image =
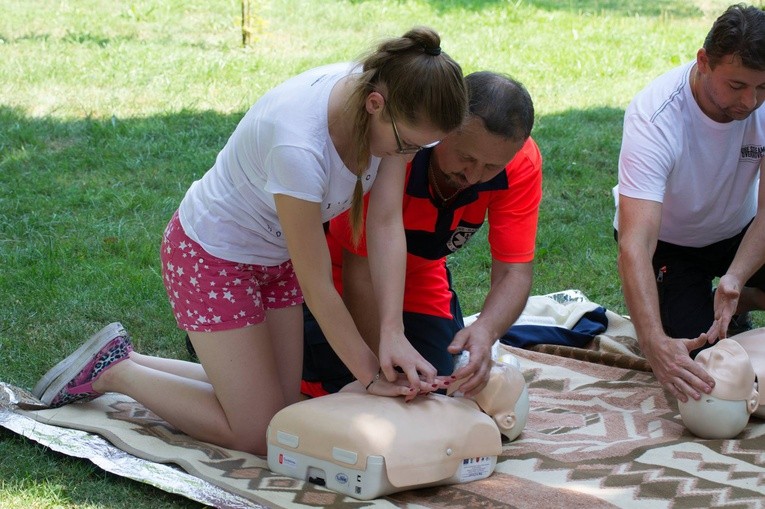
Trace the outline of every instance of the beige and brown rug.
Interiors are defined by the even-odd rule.
[[[24,391],[4,384],[5,397],[0,402],[0,424],[34,440],[52,443],[63,452],[69,445],[89,451],[91,459],[109,471],[120,452],[129,459],[118,473],[218,507],[263,507],[292,509],[313,507],[486,508],[507,507],[530,508],[564,507],[570,509],[612,507],[630,508],[765,507],[765,422],[753,418],[742,434],[734,440],[700,440],[685,430],[674,401],[670,401],[650,372],[615,366],[611,353],[605,363],[596,363],[597,353],[588,354],[589,361],[542,352],[510,349],[520,361],[529,387],[531,411],[524,431],[516,441],[505,445],[493,476],[471,483],[404,492],[369,502],[358,501],[310,484],[270,473],[264,459],[191,440],[127,397],[111,394],[86,404],[76,404],[54,410],[24,410]],[[88,431],[76,440],[64,436],[71,428]],[[77,440],[100,441],[97,449],[91,444],[76,446]],[[85,456],[79,450],[67,454]],[[184,471],[166,465],[179,465]]]

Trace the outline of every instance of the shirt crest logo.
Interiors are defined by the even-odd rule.
[[[474,228],[462,226],[458,226],[452,234],[447,243],[447,247],[452,253],[464,246],[478,229],[479,228]]]

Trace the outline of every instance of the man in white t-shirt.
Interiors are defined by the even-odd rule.
[[[765,109],[759,108],[765,98],[765,11],[754,7],[732,5],[716,20],[695,60],[662,75],[636,96],[625,112],[623,140],[619,161],[618,205],[614,223],[619,246],[618,265],[627,306],[635,326],[641,348],[661,384],[680,401],[710,393],[715,381],[691,356],[708,342],[724,337],[733,314],[765,308],[765,215],[758,204],[765,204],[765,189],[758,186],[765,148]],[[712,288],[714,277],[722,277],[715,293]]]

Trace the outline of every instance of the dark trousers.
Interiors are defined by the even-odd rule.
[[[725,274],[737,252],[748,225],[740,233],[733,237],[705,246],[696,248],[676,245],[659,240],[652,261],[658,292],[662,324],[665,332],[671,337],[682,338],[695,338],[709,329],[714,319],[713,294],[713,280]],[[744,286],[765,289],[765,268],[761,268],[747,282]],[[618,231],[613,233],[618,241]]]
[[[403,312],[403,320],[406,337],[418,352],[437,369],[439,375],[450,375],[454,370],[454,357],[446,350],[455,334],[464,327],[462,314],[457,295],[452,288],[451,311],[453,318],[449,319],[417,313]],[[303,379],[310,382],[321,382],[324,389],[331,393],[339,391],[342,387],[353,381],[354,377],[333,350],[307,306],[304,303],[304,338]],[[449,276],[450,288],[452,282]]]

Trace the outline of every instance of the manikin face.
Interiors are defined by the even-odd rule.
[[[716,121],[722,123],[738,120],[744,120],[765,101],[765,71],[755,70],[744,67],[739,57],[723,57],[712,70],[705,49],[701,48],[697,56],[698,71],[701,75],[697,87],[697,100],[703,112]]]
[[[730,337],[741,345],[748,355],[753,367],[759,383],[759,388],[760,398],[758,408],[752,413],[761,418],[765,419],[765,385],[765,352],[765,328],[758,328],[735,335],[736,336]]]
[[[511,441],[518,437],[524,428],[527,421],[529,410],[529,401],[527,385],[522,373],[516,363],[495,360],[492,366],[488,383],[480,392],[471,398],[483,412],[490,416],[496,423],[501,434]],[[457,380],[448,390],[448,394],[457,396],[462,394],[458,390],[463,380]],[[468,362],[464,351],[457,363],[457,367]]]
[[[529,400],[527,387],[522,373],[513,366],[499,362],[495,362],[492,367],[489,382],[485,388],[473,398],[484,412],[493,418],[499,429],[501,434],[511,441],[518,437],[525,426],[529,411]]]
[[[436,170],[440,171],[448,183],[455,189],[462,189],[481,182],[489,181],[502,171],[508,163],[522,147],[524,140],[512,140],[487,132],[483,120],[479,117],[471,115],[465,124],[442,140],[435,148],[433,154],[433,164]]]
[[[749,416],[757,407],[759,398],[754,370],[748,354],[740,344],[730,339],[719,340],[714,346],[702,351],[695,359],[715,380],[715,386],[711,394],[702,396],[700,400],[690,399],[687,403],[677,402],[684,423],[691,432],[702,438],[732,438],[740,433],[748,422]]]

